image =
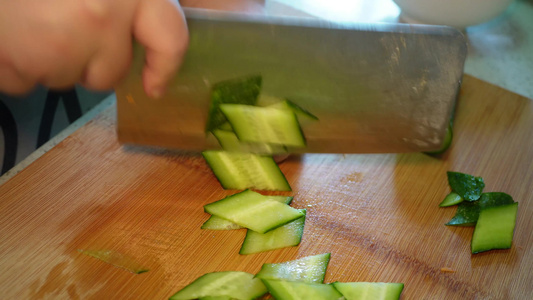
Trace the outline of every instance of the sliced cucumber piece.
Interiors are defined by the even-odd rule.
[[[251,76],[249,77],[239,78],[231,80],[220,82],[214,85],[212,89],[211,98],[206,127],[206,133],[218,127],[227,121],[227,120],[218,107],[224,103],[244,104],[253,105],[256,103],[261,87],[262,80],[261,76]]]
[[[232,230],[245,228],[232,222],[228,220],[212,215],[202,226],[201,229],[216,230]],[[272,200],[275,200],[288,205],[293,200],[293,196],[270,196]]]
[[[270,197],[248,190],[244,191],[206,205],[204,207],[205,212],[215,215],[252,230],[260,233],[264,233],[271,230],[284,225],[303,216],[304,213],[287,205],[274,200]]]
[[[371,282],[350,282],[346,283],[340,282],[334,282],[333,285],[345,298],[347,300],[395,300],[399,299],[404,287],[404,283],[393,283]]]
[[[290,191],[290,186],[285,177],[272,157],[259,155],[248,153],[237,153],[222,151],[203,151],[203,155],[212,170],[224,189],[236,189],[241,190],[251,188],[261,190]]]
[[[299,211],[303,213],[303,216],[291,222],[265,233],[259,233],[250,229],[248,230],[239,253],[244,255],[247,254],[251,254],[273,250],[287,247],[296,246],[300,243],[303,234],[305,221],[305,217],[306,209],[300,209]]]
[[[260,279],[253,278],[253,274],[243,272],[228,271],[224,272],[218,272],[208,273],[200,277],[170,297],[171,300],[175,300],[196,299],[211,296],[229,296],[229,297],[241,300],[250,300],[264,295],[267,291],[265,286]]]
[[[320,255],[309,256],[294,260],[280,263],[269,263],[263,264],[261,270],[257,273],[255,277],[263,279],[276,279],[292,281],[298,281],[316,283],[323,283],[330,257],[330,253],[318,254]]]
[[[506,249],[511,248],[515,225],[518,206],[518,203],[513,203],[511,204],[488,207],[481,210],[473,235],[471,246],[472,254],[495,249]]]
[[[296,147],[305,147],[306,143],[298,121],[294,112],[286,110],[266,107],[259,107],[247,105],[233,104],[223,104],[219,107],[230,123],[240,141],[258,143],[277,144]]]
[[[243,142],[239,140],[233,131],[222,130],[220,129],[216,129],[211,131],[225,151],[234,152],[239,152],[259,154],[275,154],[286,153],[287,149],[283,145],[262,143],[253,143]]]
[[[273,297],[277,300],[339,300],[342,296],[332,285],[320,283],[312,283],[292,281],[279,280],[267,279],[263,279],[263,282]]]
[[[441,154],[443,153],[451,146],[453,138],[453,128],[451,120],[447,128],[445,137],[442,145],[440,149],[433,151],[424,152],[427,154]]]
[[[485,186],[483,178],[457,172],[447,172],[448,181],[452,191],[456,193],[462,197],[466,201],[474,201],[479,199]]]
[[[441,207],[446,207],[456,205],[460,203],[464,200],[461,196],[454,192],[450,192],[445,198],[439,205]]]
[[[231,300],[236,299],[229,296],[205,296],[207,297],[201,297],[197,299],[199,300]]]
[[[305,120],[318,120],[318,117],[314,115],[308,111],[304,109],[295,103],[289,100],[285,100],[278,102],[268,106],[268,107],[273,108],[288,110],[294,112],[300,121]]]
[[[86,250],[78,249],[78,252],[95,258],[112,265],[116,267],[121,268],[135,274],[140,274],[148,272],[150,270],[145,266],[141,265],[136,259],[127,255],[111,250],[100,250],[102,249],[94,250]]]
[[[488,193],[483,193],[478,201],[470,202],[461,202],[458,206],[457,211],[455,215],[446,225],[457,226],[474,226],[478,219],[480,211],[485,208],[490,207],[503,205],[515,203],[513,199],[510,195],[500,192],[490,192]]]
[[[219,130],[229,131],[233,131],[233,128],[232,128],[230,123],[226,121],[217,128]],[[216,130],[215,128],[214,130]]]

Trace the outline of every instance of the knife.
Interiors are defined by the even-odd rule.
[[[141,74],[144,59],[142,47],[135,47],[133,64],[127,78],[116,88],[117,106],[117,131],[119,143],[145,145],[196,151],[221,148],[216,139],[205,131],[213,84],[259,73],[262,79],[261,94],[288,99],[318,117],[319,121],[307,123],[303,129],[307,143],[307,147],[290,149],[294,152],[325,153],[392,153],[433,151],[442,147],[454,110],[463,72],[467,49],[465,39],[461,32],[450,27],[424,25],[340,23],[310,18],[276,17],[194,9],[185,9],[190,35],[190,45],[181,69],[172,80],[165,95],[158,100],[149,98],[143,90]]]

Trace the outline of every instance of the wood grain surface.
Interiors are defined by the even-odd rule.
[[[257,272],[263,263],[284,261],[326,252],[333,253],[325,281],[377,281],[406,283],[402,299],[529,299],[533,293],[533,218],[533,101],[466,75],[458,104],[453,145],[447,153],[438,158],[422,154],[312,155],[293,156],[280,165],[293,188],[293,192],[276,194],[294,195],[293,207],[309,210],[301,246],[252,255],[239,255],[238,251],[245,234],[244,230],[222,232],[201,230],[200,226],[208,217],[201,206],[236,192],[223,190],[199,154],[119,146],[116,140],[114,107],[110,108],[0,187],[0,287],[2,299],[165,299],[199,276],[212,271],[232,270]],[[446,176],[448,169],[485,177],[486,191],[501,191],[512,195],[520,205],[512,249],[470,255],[470,243],[473,229],[443,226],[455,214],[455,208],[439,208],[438,204],[449,191]],[[80,253],[79,250],[111,250],[149,269],[148,273],[136,274]]]

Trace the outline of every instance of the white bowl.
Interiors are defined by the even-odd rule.
[[[404,22],[413,23],[430,24],[451,26],[462,29],[466,27],[483,23],[488,21],[496,17],[504,12],[512,2],[514,0],[392,0],[402,9],[401,18]]]

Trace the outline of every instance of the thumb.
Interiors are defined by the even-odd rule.
[[[156,98],[161,97],[164,92],[168,82],[179,68],[188,45],[188,33],[185,18],[179,4],[173,0],[140,0],[133,23],[133,33],[135,38],[145,47],[146,53],[145,64],[142,75],[145,92],[151,97]]]

